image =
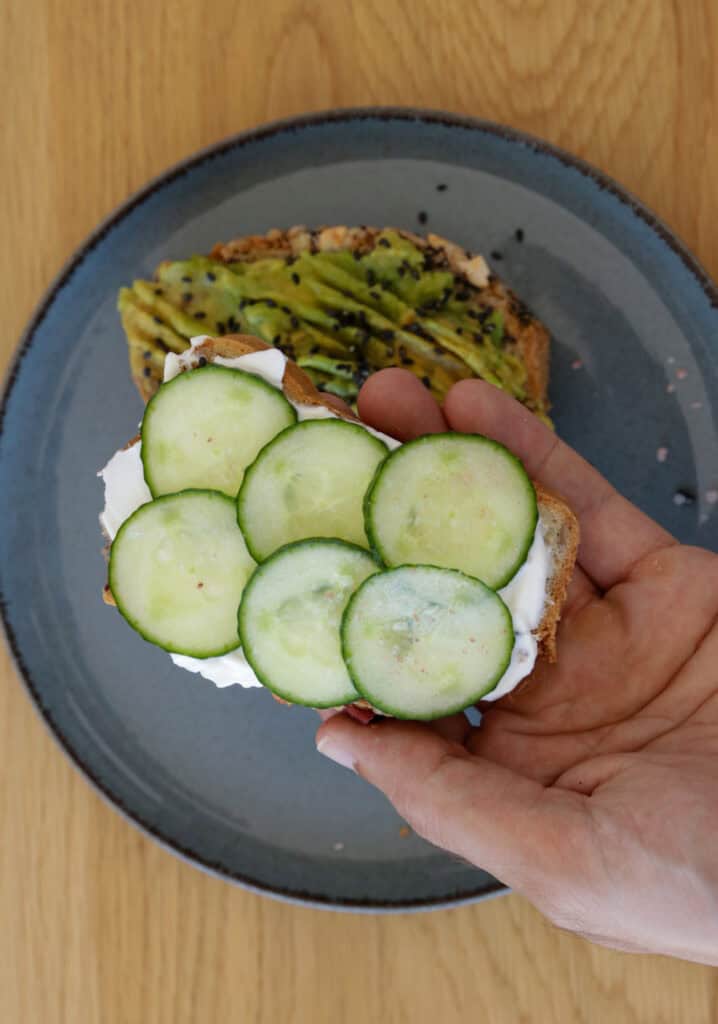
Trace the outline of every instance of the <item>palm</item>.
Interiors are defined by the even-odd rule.
[[[554,784],[589,792],[610,768],[606,755],[645,753],[691,754],[718,751],[718,674],[705,670],[710,644],[718,644],[711,630],[718,608],[715,557],[705,552],[672,545],[642,558],[624,579],[601,596],[584,589],[570,602],[559,629],[559,663],[539,665],[526,687],[495,705],[485,705],[483,725],[466,741],[469,749],[546,784]]]

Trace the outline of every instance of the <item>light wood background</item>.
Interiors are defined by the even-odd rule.
[[[434,106],[495,119],[542,135],[606,169],[658,211],[718,276],[718,5],[712,0],[280,0],[0,0],[0,316],[0,361],[4,364],[44,287],[95,223],[150,176],[204,144],[268,119],[326,107],[383,103]],[[718,971],[659,958],[632,957],[602,950],[552,928],[517,896],[450,912],[388,918],[345,916],[282,905],[206,877],[146,840],[98,798],[58,752],[21,690],[5,652],[0,652],[0,1020],[5,1024],[245,1024],[349,1024],[484,1020],[494,1022],[631,1022],[707,1024],[718,1021]]]

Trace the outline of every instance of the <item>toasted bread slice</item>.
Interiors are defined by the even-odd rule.
[[[534,632],[539,645],[539,653],[551,661],[556,661],[556,634],[576,558],[579,539],[578,520],[564,499],[552,493],[535,481],[540,517],[544,528],[546,542],[551,555],[551,570],[547,581],[545,606],[542,621]],[[348,411],[338,410],[327,402],[306,374],[288,359],[284,373],[283,391],[294,402],[331,408],[333,412],[344,418],[357,421],[358,417]],[[211,363],[216,357],[235,358],[271,347],[258,339],[247,335],[226,335],[219,338],[208,338],[195,348],[198,360],[201,355]],[[103,596],[107,603],[113,604],[112,595],[106,586]],[[135,444],[140,438],[135,437],[129,444]]]
[[[502,325],[499,349],[492,354],[494,372],[499,364],[522,384],[519,399],[548,423],[549,332],[489,267],[484,259],[435,234],[420,236],[402,229],[335,226],[311,230],[300,226],[242,237],[215,246],[209,257],[161,263],[153,281],[138,281],[120,292],[118,304],[128,343],[131,375],[145,402],[160,385],[165,354],[185,351],[191,337],[205,331],[216,336],[250,330],[278,347],[305,368],[317,387],[353,400],[366,374],[387,366],[403,365],[423,380],[440,401],[454,381],[491,372],[481,370],[481,353],[488,343],[484,324],[499,316]],[[358,330],[350,319],[316,331],[313,325],[292,317],[294,326],[285,328],[247,321],[249,310],[233,293],[232,266],[272,258],[293,261],[303,253],[348,252],[360,259],[387,241],[387,232],[420,249],[426,269],[451,272],[464,295],[471,318],[450,341],[431,322],[430,306],[415,305],[402,321],[403,334],[394,342],[382,337],[393,330]],[[353,314],[330,308],[344,301],[339,286],[325,312],[350,318]],[[282,301],[269,289],[269,303]]]

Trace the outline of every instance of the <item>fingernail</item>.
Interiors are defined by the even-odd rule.
[[[330,734],[323,734],[318,740],[316,745],[317,751],[336,763],[350,770],[354,771],[354,760],[350,752]]]

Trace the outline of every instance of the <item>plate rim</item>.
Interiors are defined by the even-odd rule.
[[[501,123],[437,109],[402,106],[363,106],[332,108],[273,120],[225,137],[198,150],[168,166],[114,207],[70,254],[39,298],[4,372],[0,394],[0,438],[2,434],[8,403],[24,358],[57,296],[93,251],[120,222],[155,193],[203,163],[227,152],[289,132],[296,132],[316,126],[368,121],[401,121],[436,125],[494,136],[528,148],[578,172],[609,193],[641,221],[678,257],[693,277],[714,310],[718,311],[718,286],[680,237],[639,198],[604,171],[561,147],[526,132]],[[401,913],[453,908],[482,901],[511,891],[496,879],[480,889],[469,889],[448,897],[387,900],[335,897],[264,883],[210,862],[166,835],[128,806],[100,778],[71,745],[44,706],[39,691],[27,667],[7,615],[7,602],[0,578],[0,622],[5,643],[17,675],[31,703],[54,742],[99,796],[127,821],[179,859],[215,877],[253,892],[293,904],[321,909],[365,913]]]

